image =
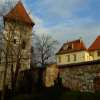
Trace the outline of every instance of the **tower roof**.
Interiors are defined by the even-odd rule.
[[[12,20],[16,20],[24,23],[29,24],[33,26],[35,24],[30,17],[26,11],[21,1],[19,1],[14,8],[12,8],[10,12],[4,16],[4,19]]]
[[[100,35],[99,35],[89,48],[88,50],[90,51],[99,50],[100,50]]]

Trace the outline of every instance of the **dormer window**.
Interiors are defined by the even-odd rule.
[[[67,50],[71,50],[73,47],[72,43],[71,45],[70,43],[67,48]]]
[[[63,47],[63,50],[67,50],[68,46],[69,45],[67,45]]]
[[[63,50],[69,50],[73,49],[73,44],[67,44],[69,45],[65,45],[63,48]]]

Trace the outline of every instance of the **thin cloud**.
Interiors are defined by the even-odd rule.
[[[59,41],[62,42],[69,40],[77,39],[78,38],[82,37],[88,46],[93,40],[94,40],[96,36],[100,34],[100,15],[98,12],[99,7],[97,5],[97,8],[92,5],[96,4],[96,6],[98,2],[97,2],[98,0],[63,0],[28,0],[23,0],[24,4],[27,9],[31,11],[30,15],[34,22],[35,22],[35,27],[32,29],[34,30],[36,34],[41,34],[46,33],[53,36],[55,38]],[[98,18],[97,16],[98,14]]]
[[[42,10],[46,13],[50,15],[51,13],[52,16],[56,16],[67,17],[73,16],[73,13],[76,8],[81,7],[86,3],[83,3],[87,1],[85,0],[43,0],[42,2],[41,0],[39,4],[38,2],[38,7],[42,7],[41,10]]]

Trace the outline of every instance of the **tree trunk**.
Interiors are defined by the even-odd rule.
[[[7,53],[6,55],[6,60],[4,73],[3,80],[3,87],[1,96],[1,100],[4,100],[5,96],[5,92],[6,82],[7,71],[8,65]]]
[[[13,93],[15,93],[17,80],[20,67],[20,60],[18,60],[16,65],[16,69],[14,74],[12,87],[13,89]]]
[[[14,80],[14,74],[13,67],[13,63],[11,66],[11,91],[13,95],[14,89],[14,85],[13,87],[14,82],[13,84]]]

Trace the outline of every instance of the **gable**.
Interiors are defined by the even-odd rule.
[[[88,50],[90,51],[99,50],[100,50],[100,37],[99,35],[89,48]]]

